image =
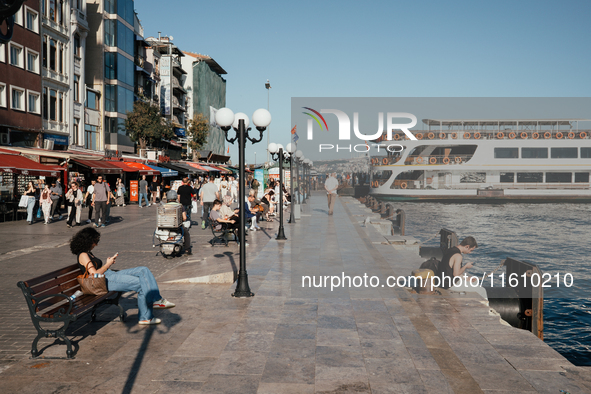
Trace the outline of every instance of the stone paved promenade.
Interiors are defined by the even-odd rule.
[[[66,243],[73,232],[64,223],[28,226],[23,222],[0,224],[0,290],[2,294],[0,336],[0,376],[2,393],[299,393],[560,393],[560,389],[572,393],[591,393],[591,374],[586,368],[577,368],[530,333],[503,325],[478,298],[467,296],[416,296],[404,289],[381,286],[389,275],[406,275],[422,261],[414,252],[394,249],[372,228],[361,225],[369,211],[350,197],[338,198],[334,216],[327,216],[326,197],[319,192],[304,207],[303,217],[296,225],[285,224],[287,241],[275,241],[278,223],[263,223],[264,230],[250,234],[247,256],[250,287],[257,296],[246,299],[231,298],[233,284],[178,283],[180,280],[230,272],[239,264],[238,249],[233,243],[228,247],[206,247],[212,233],[194,227],[191,231],[195,255],[165,260],[150,247],[155,223],[155,208],[139,209],[135,206],[113,209],[115,222],[102,231],[102,239],[95,254],[102,258],[118,250],[118,269],[147,264],[156,275],[163,295],[177,304],[176,308],[155,312],[164,322],[152,327],[138,327],[135,297],[127,293],[122,302],[129,316],[125,324],[116,320],[117,308],[106,308],[97,318],[103,321],[90,324],[85,317],[69,330],[78,350],[75,360],[29,359],[27,355],[34,332],[17,282],[75,262]],[[326,288],[302,288],[302,276],[361,276],[365,274],[381,279],[377,286]],[[46,356],[65,356],[65,347],[48,338],[40,343]]]

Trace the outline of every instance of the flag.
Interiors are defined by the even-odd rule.
[[[227,154],[229,154],[229,147],[228,145]]]
[[[296,134],[298,133],[292,133],[294,134],[293,138],[294,142],[297,142],[299,138],[300,137]]]
[[[297,126],[296,124],[291,130],[291,134],[296,134],[296,130]]]

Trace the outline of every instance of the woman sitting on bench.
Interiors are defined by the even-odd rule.
[[[75,234],[70,242],[70,250],[76,256],[81,272],[88,270],[89,275],[104,274],[108,291],[134,291],[138,293],[139,324],[144,325],[160,324],[161,320],[153,316],[153,309],[164,309],[171,308],[176,305],[161,297],[155,278],[149,269],[142,266],[113,272],[110,268],[115,263],[118,253],[108,258],[105,264],[90,252],[97,246],[100,240],[100,234],[95,228],[87,227]]]
[[[219,199],[214,200],[212,209],[210,212],[209,217],[214,224],[211,226],[217,231],[221,231],[224,225],[226,229],[232,229],[235,235],[237,243],[241,242],[240,241],[238,234],[235,230],[239,229],[239,220],[237,216],[233,216],[230,218],[225,218],[221,215],[220,210],[222,206],[222,203]]]

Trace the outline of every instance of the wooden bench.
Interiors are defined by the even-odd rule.
[[[96,321],[96,309],[102,305],[118,305],[120,321],[124,321],[126,316],[119,302],[122,292],[110,292],[103,296],[83,295],[72,300],[70,297],[80,288],[76,278],[81,274],[78,263],[69,266],[26,281],[21,281],[16,285],[21,288],[28,306],[32,321],[38,333],[37,337],[33,340],[31,353],[33,358],[39,357],[37,345],[40,338],[60,338],[68,345],[66,354],[68,359],[74,358],[74,354],[70,340],[65,335],[68,325],[87,313],[91,312],[91,321]],[[45,329],[41,327],[40,322],[64,323],[59,329]]]
[[[235,229],[231,229],[227,228],[226,224],[217,222],[210,218],[210,225],[212,233],[214,238],[209,241],[212,246],[224,244],[226,246],[228,246],[228,242],[227,235],[231,234],[234,235],[235,240],[237,240],[237,235],[236,237]],[[219,225],[222,227],[218,230],[214,229]]]

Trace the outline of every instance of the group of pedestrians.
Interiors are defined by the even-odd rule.
[[[39,179],[35,182],[29,181],[25,190],[24,195],[26,198],[27,222],[31,225],[39,218],[43,215],[44,223],[47,224],[53,221],[57,213],[59,221],[63,218],[60,209],[62,198],[65,198],[61,184],[58,179],[51,182],[51,188],[43,179]]]

